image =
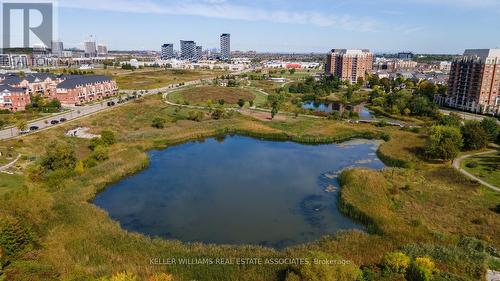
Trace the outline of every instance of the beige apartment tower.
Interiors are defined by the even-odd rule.
[[[326,75],[336,77],[343,81],[347,81],[351,83],[357,83],[358,79],[365,77],[365,73],[371,71],[373,67],[373,61],[374,57],[372,53],[368,50],[346,49],[333,49],[327,56],[325,68]]]

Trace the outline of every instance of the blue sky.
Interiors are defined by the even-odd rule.
[[[462,53],[465,48],[489,48],[500,47],[500,0],[266,0],[104,0],[59,0],[59,37],[65,43],[65,47],[81,47],[85,38],[92,34],[111,49],[158,50],[163,43],[173,42],[178,50],[180,40],[193,40],[207,48],[217,47],[220,33],[232,33],[232,50],[247,50],[289,52],[325,52],[332,48],[368,48],[377,52],[394,52],[406,50],[422,53]]]

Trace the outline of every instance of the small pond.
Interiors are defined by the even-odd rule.
[[[321,102],[307,101],[309,102],[304,102],[302,106],[303,109],[311,109],[315,111],[322,112],[330,113],[334,110],[341,110],[343,106],[337,103],[327,103]],[[372,114],[368,109],[363,106],[356,106],[352,109],[360,114],[359,115],[360,119],[365,120],[372,120],[373,118]]]
[[[279,248],[315,240],[327,234],[334,234],[340,230],[364,228],[339,213],[336,205],[338,193],[337,172],[349,167],[362,167],[380,169],[384,167],[376,155],[379,142],[369,140],[354,140],[339,144],[317,145],[306,145],[290,142],[277,142],[237,136],[213,139],[182,144],[162,150],[150,152],[150,164],[146,169],[111,186],[97,196],[93,203],[102,208],[125,229],[150,235],[190,242],[196,241],[223,244],[252,244]]]

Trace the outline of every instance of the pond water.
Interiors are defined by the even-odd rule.
[[[337,206],[338,186],[337,175],[340,170],[350,167],[364,167],[378,169],[385,167],[375,155],[379,142],[369,140],[354,140],[340,144],[318,145],[306,145],[290,142],[274,142],[238,136],[232,136],[221,139],[212,139],[184,144],[162,150],[150,152],[150,167],[111,186],[97,196],[93,203],[107,211],[112,218],[118,221],[124,229],[140,232],[148,235],[190,242],[196,241],[221,244],[252,244],[279,248],[315,240],[324,235],[333,234],[340,230],[363,228],[339,213]]]
[[[309,102],[304,102],[302,106],[303,109],[311,109],[319,112],[323,112],[330,113],[334,110],[338,110],[342,109],[340,104],[332,103],[324,103],[320,102],[308,101]],[[356,111],[358,111],[360,119],[365,120],[372,120],[373,118],[372,114],[368,109],[363,106],[358,106],[353,109]]]

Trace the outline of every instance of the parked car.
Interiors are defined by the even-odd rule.
[[[60,120],[60,122],[64,122],[68,120],[65,118],[60,118],[59,122]]]
[[[60,122],[57,120],[52,120],[50,123],[53,125],[57,124]]]
[[[24,135],[30,133],[30,130],[21,130],[19,133],[19,134]]]
[[[32,126],[28,129],[31,131],[35,131],[39,129],[39,127],[37,126]]]
[[[115,104],[115,102],[113,101],[109,101],[108,103],[107,101],[107,106],[114,106]]]

